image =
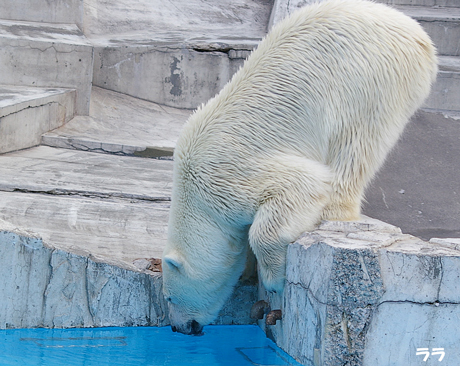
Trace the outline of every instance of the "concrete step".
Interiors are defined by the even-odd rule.
[[[73,118],[75,114],[75,103],[76,93],[74,89],[52,88],[24,87],[4,85],[0,85],[0,153],[3,153],[26,148],[40,144],[42,134],[61,126]]]
[[[0,156],[0,218],[39,234],[49,245],[75,253],[88,253],[107,262],[117,261],[123,264],[124,268],[132,268],[134,259],[143,258],[160,257],[166,240],[166,230],[172,179],[172,162],[152,159],[141,159],[60,149],[42,146]]]
[[[419,22],[432,39],[437,48],[439,55],[454,56],[460,56],[460,3],[455,7],[444,8],[438,7],[416,6],[397,6],[396,8],[415,19]]]
[[[52,23],[56,23],[77,24],[80,28],[83,23],[83,1],[81,0],[38,1],[32,0],[2,0],[0,3],[0,15],[2,19]]]
[[[435,84],[434,84],[430,95],[423,108],[444,111],[460,112],[460,57],[444,56],[439,56],[439,70]]]
[[[266,33],[271,9],[271,1],[222,0],[218,2],[190,1],[180,0],[173,2],[166,2],[159,0],[124,1],[122,6],[116,2],[95,1],[93,10],[86,13],[84,32],[95,46],[94,85],[134,96],[161,104],[179,108],[194,108],[214,96],[227,82],[252,50]]]
[[[89,104],[92,80],[93,62],[93,50],[91,45],[76,25],[17,21],[5,20],[0,20],[0,62],[2,69],[0,76],[0,84],[41,87],[62,87],[76,89],[76,113],[80,115],[87,115],[89,111]]]
[[[249,1],[245,0],[222,0],[213,2],[197,0],[177,0],[173,2],[160,0],[125,0],[121,2],[102,0],[85,0],[85,20],[84,31],[87,36],[93,40],[112,40],[114,45],[118,42],[128,39],[133,40],[158,40],[169,41],[179,35],[189,38],[213,38],[226,37],[232,39],[248,39],[261,37],[265,34],[272,5],[272,1],[260,0]]]
[[[101,262],[112,264],[127,269],[136,270],[134,263],[135,259],[160,258],[166,242],[167,222],[169,207],[168,203],[162,201],[156,202],[141,200],[117,200],[88,198],[76,196],[14,192],[0,192],[0,219],[11,222],[16,227],[36,233],[50,246],[71,253],[85,256]]]
[[[99,88],[93,86],[91,101],[90,116],[79,116],[60,128],[45,134],[42,139],[43,144],[51,146],[89,151],[109,153],[123,155],[135,155],[148,157],[163,156],[170,156],[183,125],[190,114],[191,110],[183,110],[164,106],[138,99],[119,93]]]
[[[16,191],[67,196],[88,197],[104,199],[118,199],[137,200],[156,202],[169,202],[171,197],[172,177],[172,161],[152,159],[137,159],[130,157],[108,156],[75,150],[61,149],[44,146],[10,153],[0,156],[0,191],[14,192]]]

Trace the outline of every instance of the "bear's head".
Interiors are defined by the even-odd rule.
[[[212,322],[217,316],[233,289],[244,269],[246,261],[247,246],[244,239],[247,234],[233,235],[223,227],[204,215],[195,216],[189,212],[184,217],[172,208],[168,231],[168,243],[163,254],[163,291],[168,304],[172,330],[186,334],[200,335],[204,326]]]

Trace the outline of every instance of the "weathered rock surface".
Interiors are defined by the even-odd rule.
[[[458,365],[460,361],[457,347],[460,342],[460,333],[457,329],[460,315],[460,251],[445,246],[424,242],[417,238],[401,234],[399,229],[375,220],[353,223],[325,222],[316,231],[302,235],[288,250],[287,280],[283,303],[283,320],[275,326],[268,326],[268,331],[287,352],[306,365],[363,365],[376,366],[420,364],[424,357],[416,354],[418,348],[444,348],[445,355],[443,365]],[[433,355],[427,364],[437,364],[439,356]]]
[[[161,273],[133,268],[128,269],[118,263],[112,264],[97,259],[90,254],[80,255],[50,246],[35,234],[17,229],[13,224],[0,220],[0,294],[0,329],[38,327],[60,328],[66,327],[127,326],[159,326],[168,324],[167,306],[163,297]],[[249,310],[256,297],[256,286],[240,283],[220,314],[215,324],[250,324]]]
[[[33,234],[15,229],[13,225],[0,221],[0,228],[0,291],[3,295],[0,299],[0,328],[45,327],[82,327],[105,326],[150,325],[162,325],[167,323],[166,309],[161,290],[161,276],[157,274],[140,273],[92,260],[92,259],[47,246],[42,239]]]
[[[115,46],[95,48],[94,75],[93,84],[98,86],[164,105],[179,108],[195,108],[216,95],[225,85],[255,47],[260,39],[244,42],[218,39],[205,42],[184,43],[184,41],[167,44],[156,43],[138,44],[132,42],[128,45],[122,44]]]

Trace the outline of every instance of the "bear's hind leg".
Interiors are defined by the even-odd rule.
[[[330,194],[330,173],[327,167],[316,162],[297,157],[289,157],[278,163],[272,163],[267,169],[275,174],[266,174],[263,183],[264,188],[260,203],[249,232],[249,243],[257,259],[262,282],[268,291],[282,292],[284,286],[287,245],[292,242],[304,231],[311,230],[319,223],[323,209],[328,202]]]

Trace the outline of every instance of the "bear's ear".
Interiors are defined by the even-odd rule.
[[[164,262],[172,269],[179,270],[183,267],[183,263],[180,257],[175,253],[173,253],[166,255],[164,258]]]

